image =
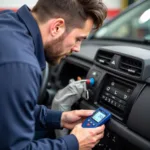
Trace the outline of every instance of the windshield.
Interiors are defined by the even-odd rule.
[[[102,27],[95,33],[94,38],[100,38],[104,37],[115,38],[121,38],[134,39],[139,40],[144,38],[149,39],[150,39],[150,1],[148,0],[147,1],[135,7],[129,11],[122,15],[118,18],[111,22],[107,24]]]

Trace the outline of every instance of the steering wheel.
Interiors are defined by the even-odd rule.
[[[44,71],[43,72],[42,83],[39,96],[38,100],[38,104],[43,104],[46,93],[46,89],[49,77],[49,65],[46,61],[46,66]]]

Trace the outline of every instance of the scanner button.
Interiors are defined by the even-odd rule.
[[[87,126],[90,126],[92,124],[88,123],[87,122]]]

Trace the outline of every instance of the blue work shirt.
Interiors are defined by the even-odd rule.
[[[33,139],[36,126],[37,125],[45,129],[56,129],[60,128],[60,121],[62,112],[58,112],[54,111],[48,109],[44,106],[37,105],[37,101],[39,94],[39,90],[41,85],[42,75],[42,71],[45,67],[45,62],[44,51],[40,31],[36,22],[30,12],[29,8],[25,5],[15,12],[9,10],[0,12],[0,149],[3,150],[69,150],[76,150],[79,148],[77,138],[73,135],[69,135],[59,139],[53,140],[47,138],[38,140]]]

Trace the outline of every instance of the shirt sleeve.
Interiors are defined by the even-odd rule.
[[[36,126],[35,126],[37,130],[42,128],[47,129],[61,129],[61,125],[60,123],[62,112],[60,111],[56,111],[48,109],[46,106],[42,105],[37,105],[36,104],[34,113],[36,122]]]
[[[35,121],[47,128],[54,127],[60,127],[60,122],[61,112],[54,112],[48,109],[44,106],[40,106],[36,105],[40,86],[40,81],[41,75],[39,69],[34,66],[30,65],[26,63],[21,63],[15,62],[17,63],[12,63],[2,64],[0,67],[0,97],[1,95],[0,102],[0,134],[1,132],[0,141],[0,149],[21,150],[58,150],[56,149],[63,150],[78,150],[78,141],[74,135],[69,135],[59,139],[54,140],[48,139],[42,139],[35,141],[33,140],[35,128]]]

